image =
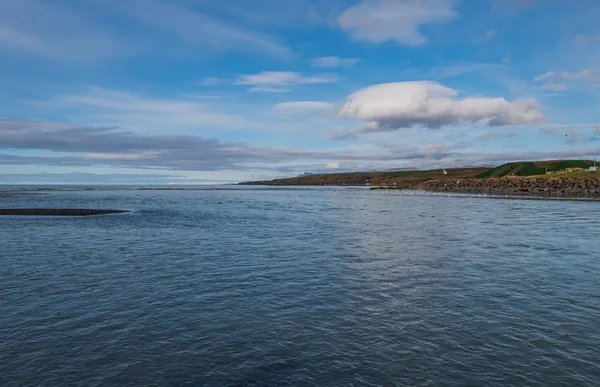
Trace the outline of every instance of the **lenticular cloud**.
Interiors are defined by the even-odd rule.
[[[414,126],[423,126],[433,128],[438,128],[442,126],[463,123],[476,123],[492,126],[522,125],[543,121],[545,116],[539,111],[539,105],[535,99],[527,99],[510,102],[502,98],[474,97],[459,99],[457,91],[435,82],[424,81],[422,82],[405,82],[380,84],[363,89],[349,96],[339,112],[340,118],[364,120],[368,122],[358,131],[363,133],[394,130]]]

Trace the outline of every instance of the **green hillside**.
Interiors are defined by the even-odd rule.
[[[550,171],[559,171],[568,168],[588,168],[595,163],[590,160],[552,160],[548,161],[518,162],[507,163],[494,168],[454,168],[445,170],[441,169],[429,170],[419,170],[384,172],[362,172],[318,174],[264,181],[258,181],[239,183],[246,185],[287,185],[310,186],[333,186],[340,185],[355,186],[368,185],[372,186],[381,185],[389,185],[408,186],[415,185],[427,180],[459,179],[474,178],[484,179],[489,178],[498,178],[508,176],[545,176],[546,168]],[[575,173],[573,177],[586,177],[588,173]]]
[[[513,162],[501,165],[484,172],[475,177],[480,178],[501,177],[508,176],[527,176],[542,175],[546,173],[546,167],[548,171],[559,171],[568,168],[589,168],[595,163],[590,160],[551,160],[549,161],[521,162]]]

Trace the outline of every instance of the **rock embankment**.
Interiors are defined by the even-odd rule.
[[[440,192],[475,193],[481,193],[507,195],[534,195],[558,197],[578,196],[583,197],[600,197],[600,179],[596,177],[577,178],[565,177],[556,177],[552,178],[500,178],[478,179],[461,179],[427,180],[407,187],[399,186],[395,187],[401,189],[413,189]]]

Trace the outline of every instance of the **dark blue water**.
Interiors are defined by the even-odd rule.
[[[59,192],[0,195],[0,207],[73,207],[131,209],[131,214],[76,218],[0,217],[0,386],[28,386],[333,385],[499,385],[599,385],[600,369],[600,203],[419,196],[360,190],[264,190]]]

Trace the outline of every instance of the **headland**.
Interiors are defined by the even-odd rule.
[[[545,197],[600,197],[600,172],[592,160],[553,160],[547,161],[513,162],[494,167],[476,167],[424,170],[314,174],[292,178],[240,183],[246,185],[301,186],[368,186],[374,189],[407,190],[419,190],[437,192],[506,195],[531,195]]]

